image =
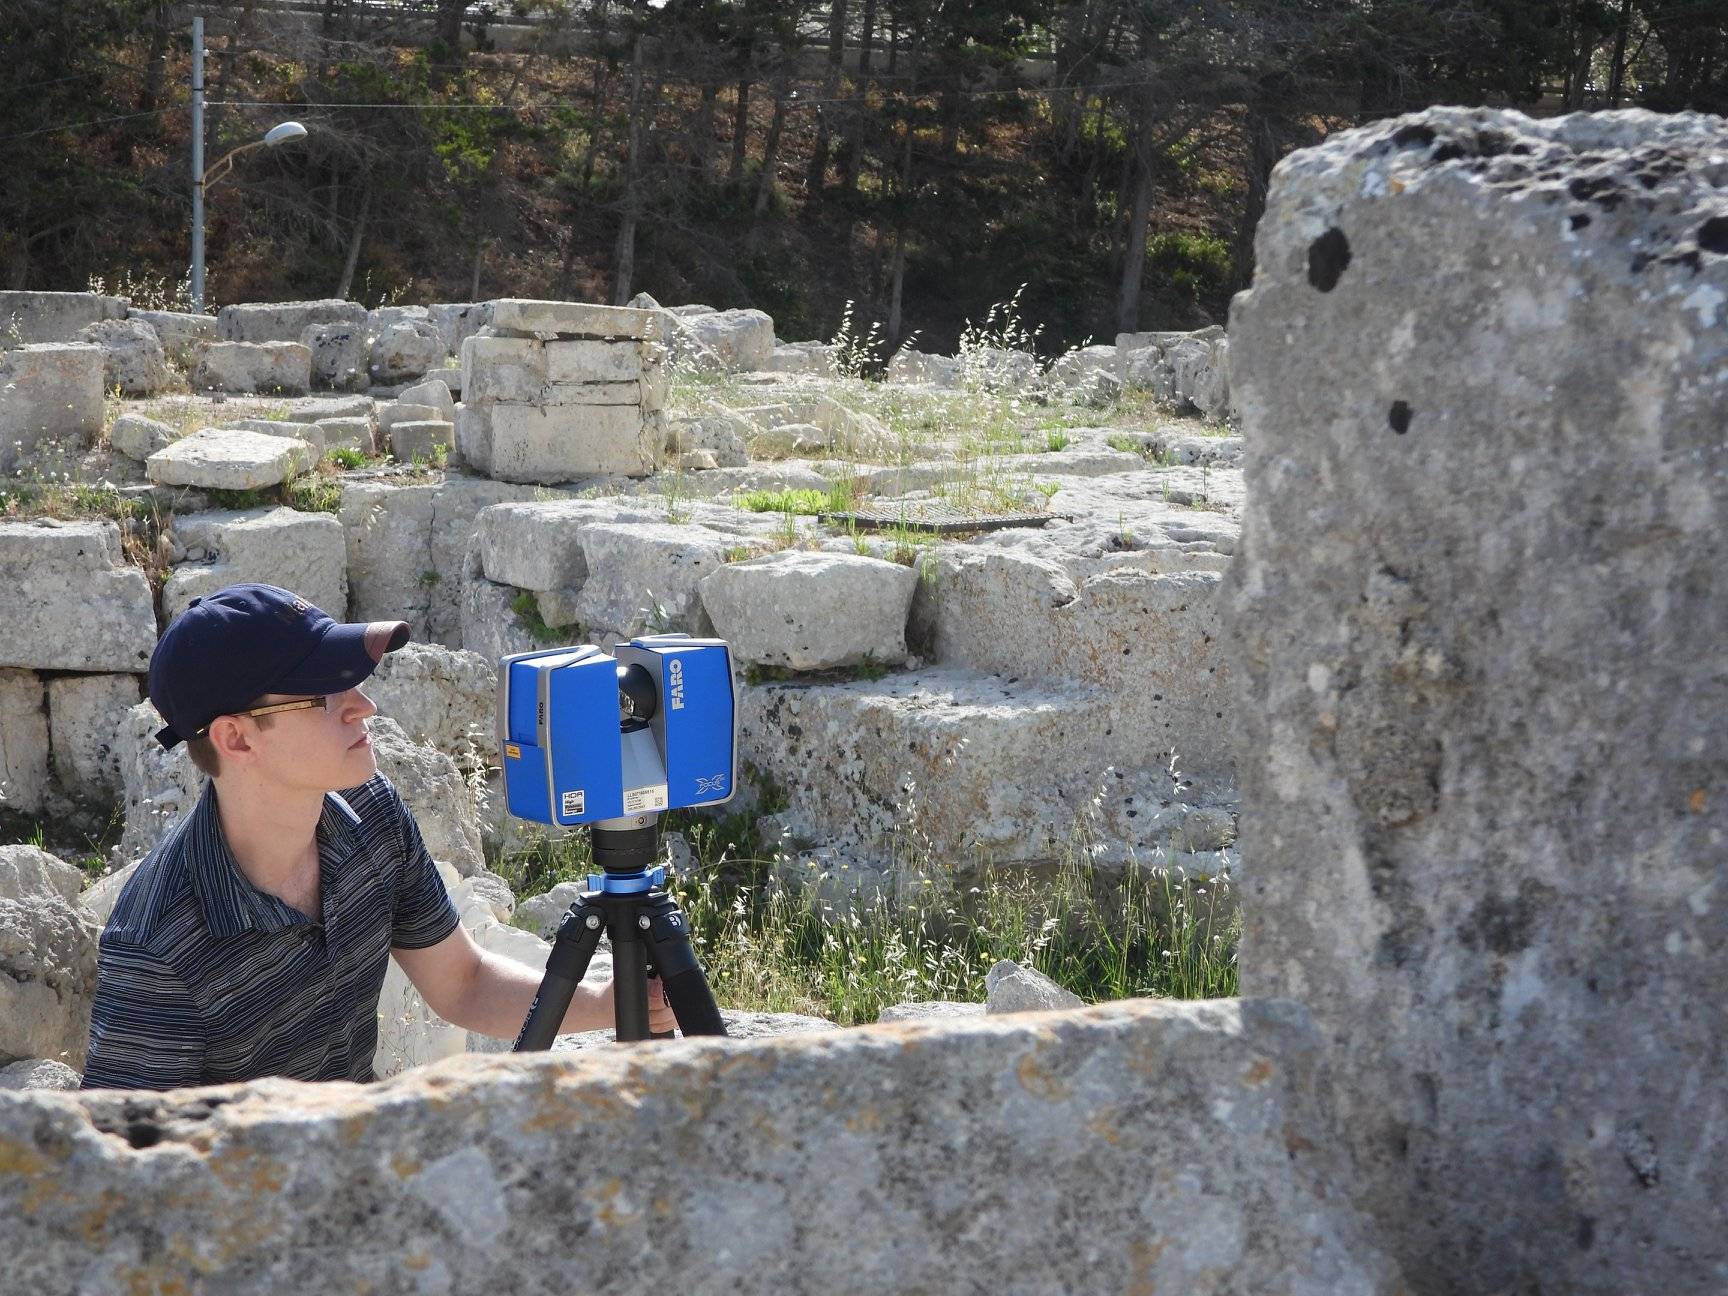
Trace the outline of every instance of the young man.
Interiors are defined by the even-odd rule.
[[[378,998],[389,958],[394,956],[434,1012],[454,1025],[501,1038],[515,1038],[539,986],[539,972],[480,950],[462,926],[408,809],[377,767],[365,724],[378,708],[358,689],[385,654],[408,641],[406,623],[340,624],[294,594],[272,586],[248,583],[194,601],[165,631],[149,664],[149,694],[167,724],[156,737],[169,750],[182,741],[208,780],[195,810],[175,825],[125,885],[100,940],[98,977],[84,1087],[161,1089],[278,1076],[307,1080],[373,1080]],[[568,1032],[608,1027],[613,1019],[611,985],[579,987],[560,1029]],[[675,1024],[656,983],[650,996],[652,1030],[666,1032]]]

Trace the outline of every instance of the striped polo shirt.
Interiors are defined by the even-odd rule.
[[[377,1006],[391,948],[426,948],[450,934],[459,919],[411,814],[391,784],[379,774],[359,787],[327,796],[316,831],[320,865],[321,915],[315,921],[250,883],[237,867],[219,826],[215,785],[208,781],[197,805],[141,864],[122,891],[99,940],[98,976],[83,1087],[160,1089],[279,1076],[297,1079],[371,1081],[377,1037]]]

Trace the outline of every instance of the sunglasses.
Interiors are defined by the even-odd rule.
[[[328,697],[319,696],[289,702],[267,705],[223,714],[234,716],[248,716],[253,717],[312,708],[327,709]],[[209,724],[194,733],[193,738],[203,738],[208,732]]]

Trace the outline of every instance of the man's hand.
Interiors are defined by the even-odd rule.
[[[649,978],[647,984],[647,1002],[650,1032],[654,1034],[667,1034],[676,1028],[676,1020],[659,978]],[[594,1013],[603,1017],[603,1025],[609,1027],[615,1022],[614,982],[607,982],[595,987]]]

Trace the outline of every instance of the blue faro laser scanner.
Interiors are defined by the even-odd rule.
[[[659,975],[679,1025],[686,1035],[727,1033],[709,987],[690,946],[686,919],[665,890],[667,872],[659,857],[659,815],[666,810],[719,804],[732,797],[736,778],[736,698],[730,649],[723,641],[674,634],[637,637],[607,653],[592,644],[510,655],[498,664],[497,723],[508,813],[567,830],[589,825],[595,862],[600,868],[559,926],[542,985],[514,1047],[517,1052],[548,1049],[604,932],[613,946],[616,1037],[621,1041],[648,1038],[647,978]]]

